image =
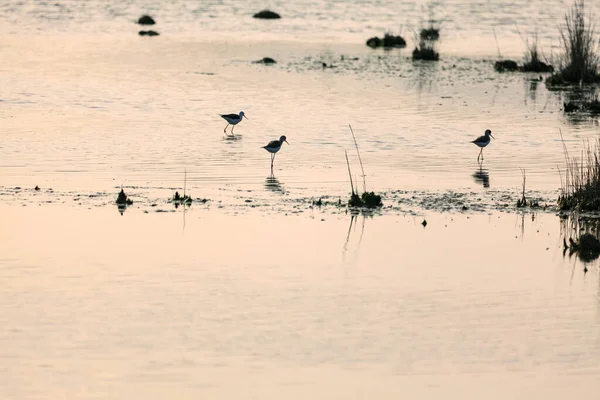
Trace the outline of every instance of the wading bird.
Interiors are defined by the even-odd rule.
[[[480,157],[483,162],[483,148],[487,146],[490,142],[490,137],[494,138],[495,139],[492,134],[491,130],[487,129],[484,134],[471,142],[481,148],[480,152],[477,159],[479,161]]]
[[[286,139],[286,136],[282,135],[279,140],[274,140],[270,142],[265,146],[261,147],[271,153],[271,169],[273,169],[273,164],[276,153],[279,151],[284,141],[285,142],[289,144]]]
[[[231,134],[233,135],[234,126],[240,122],[244,118],[246,118],[243,111],[240,111],[239,115],[237,114],[228,114],[222,115],[220,116],[228,122],[228,123],[224,129],[224,133],[226,133],[226,130],[229,125],[232,125]]]

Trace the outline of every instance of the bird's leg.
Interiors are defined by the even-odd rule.
[[[234,136],[233,132],[235,125],[232,125],[231,133],[233,137],[233,134]]]
[[[228,123],[224,129],[224,133],[226,133],[226,130],[229,125]]]

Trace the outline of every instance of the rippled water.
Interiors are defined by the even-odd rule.
[[[344,1],[332,7],[304,2],[273,6],[285,16],[279,21],[259,21],[248,16],[259,6],[218,3],[199,6],[177,1],[169,5],[95,2],[5,3],[2,8],[3,31],[0,69],[5,80],[1,94],[3,185],[98,190],[121,185],[159,187],[180,185],[185,168],[193,189],[211,194],[217,188],[232,184],[237,188],[258,187],[269,174],[269,155],[258,147],[285,133],[291,144],[278,154],[275,174],[291,190],[338,195],[348,191],[344,154],[348,149],[357,175],[352,141],[347,124],[352,124],[360,144],[370,189],[381,190],[405,188],[479,188],[481,183],[471,178],[477,171],[477,148],[468,142],[490,127],[497,138],[485,151],[490,188],[514,188],[520,185],[522,168],[526,169],[532,189],[554,191],[561,185],[557,167],[564,163],[559,128],[575,154],[585,138],[596,137],[596,123],[584,119],[575,124],[561,116],[562,95],[548,92],[536,74],[498,74],[493,71],[495,41],[479,42],[494,29],[504,54],[519,56],[526,46],[512,34],[519,25],[523,35],[530,35],[534,26],[540,32],[542,44],[559,42],[556,25],[567,8],[564,2],[545,2],[531,23],[524,4],[503,2],[477,4],[455,2],[440,4],[435,13],[444,16],[441,44],[442,62],[433,64],[411,62],[409,50],[374,51],[363,45],[366,38],[392,28],[384,18],[418,20],[416,16],[427,15],[420,5],[361,5],[361,12],[349,12],[358,5]],[[153,39],[137,37],[135,20],[144,10],[154,14],[163,35]],[[250,118],[238,126],[239,140],[227,140],[222,133],[224,124],[218,114],[244,110]],[[251,63],[267,55],[279,62],[268,67]],[[327,27],[334,35],[349,34],[343,40],[319,35]],[[479,38],[465,42],[458,34]],[[480,23],[493,16],[497,24]],[[322,69],[322,62],[335,67]],[[347,28],[350,20],[356,31]]]
[[[578,154],[586,141],[597,138],[598,121],[583,115],[566,118],[561,110],[564,94],[548,91],[538,74],[497,74],[492,67],[499,54],[518,59],[525,50],[524,38],[537,32],[546,55],[555,60],[559,50],[559,25],[570,3],[566,1],[433,2],[435,16],[443,18],[440,63],[411,62],[412,32],[428,14],[427,2],[206,2],[10,1],[0,3],[0,300],[0,371],[6,382],[0,385],[0,398],[197,398],[201,395],[222,398],[395,398],[406,394],[424,398],[588,398],[598,391],[600,344],[598,266],[563,257],[560,219],[548,213],[520,215],[498,212],[512,209],[526,170],[528,194],[552,205],[558,191],[564,160],[560,129],[571,154]],[[337,202],[348,197],[349,187],[344,151],[348,151],[356,183],[362,188],[360,168],[348,124],[354,128],[365,169],[367,189],[383,193],[386,208],[374,218],[352,217]],[[410,44],[405,50],[382,51],[367,48],[365,40],[386,31],[402,32]],[[166,200],[185,185],[188,194],[209,200],[182,213]],[[138,37],[135,20],[145,12],[157,18],[158,38]],[[284,133],[290,142],[277,155],[272,176],[267,152],[259,148]],[[246,112],[234,139],[224,135],[221,113]],[[469,142],[489,128],[496,138],[484,151],[484,165],[477,164],[478,148]],[[116,210],[114,196],[121,185],[136,202],[122,217]],[[250,15],[268,6],[284,16],[278,21],[254,20]],[[268,55],[278,61],[270,67],[253,62]],[[587,2],[588,9],[600,16],[600,3]],[[322,209],[310,205],[315,198],[325,199]]]

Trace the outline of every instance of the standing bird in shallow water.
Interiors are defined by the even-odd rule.
[[[229,125],[232,125],[231,134],[233,135],[234,126],[240,122],[241,122],[242,118],[246,118],[243,111],[240,111],[239,115],[237,114],[229,114],[221,115],[222,118],[225,119],[228,123],[224,129],[224,133],[226,133],[226,130]]]
[[[286,136],[282,135],[279,140],[274,140],[270,142],[265,146],[261,147],[271,153],[271,171],[273,168],[273,164],[276,153],[279,151],[284,141],[285,142],[289,144],[286,139]]]
[[[482,162],[483,160],[483,148],[487,146],[490,142],[490,136],[495,139],[492,134],[491,130],[487,129],[484,135],[479,137],[473,141],[471,142],[481,148],[477,161],[481,158]]]

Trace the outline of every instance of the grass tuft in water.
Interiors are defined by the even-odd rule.
[[[589,143],[585,146],[580,159],[571,159],[569,155],[563,140],[563,147],[565,156],[566,170],[564,181],[561,179],[562,186],[560,195],[558,199],[559,210],[582,211],[600,211],[600,140],[597,140],[594,148]]]
[[[439,54],[434,48],[433,41],[420,39],[417,47],[413,50],[412,57],[413,60],[422,60],[439,61]]]
[[[122,188],[118,195],[116,202],[119,205],[129,205],[133,204],[133,202],[126,194]]]
[[[498,72],[504,72],[508,71],[509,72],[518,71],[519,67],[516,61],[512,60],[499,60],[501,61],[496,61],[494,65],[494,69]]]
[[[359,160],[361,168],[363,180],[363,192],[360,197],[355,191],[349,162],[347,152],[345,152],[351,187],[351,196],[348,204],[350,207],[365,208],[375,208],[382,207],[383,205],[380,194],[379,196],[373,192],[367,192],[366,187],[366,178],[357,142],[350,124],[349,125],[352,135]]]
[[[367,40],[366,45],[372,48],[384,47],[382,48],[402,48],[406,47],[406,42],[404,38],[399,35],[395,35],[387,31],[382,39],[378,37],[373,37]]]
[[[575,2],[565,17],[565,22],[560,33],[564,51],[563,59],[559,71],[547,79],[547,85],[587,84],[600,82],[599,66],[598,45],[594,26],[591,15],[585,16],[584,0],[575,0]]]
[[[527,48],[525,55],[525,61],[523,67],[520,69],[524,72],[535,72],[537,73],[554,72],[554,67],[551,65],[546,63],[540,59],[540,55],[538,43],[538,37],[536,32],[533,37],[532,42],[526,39],[524,40]]]

